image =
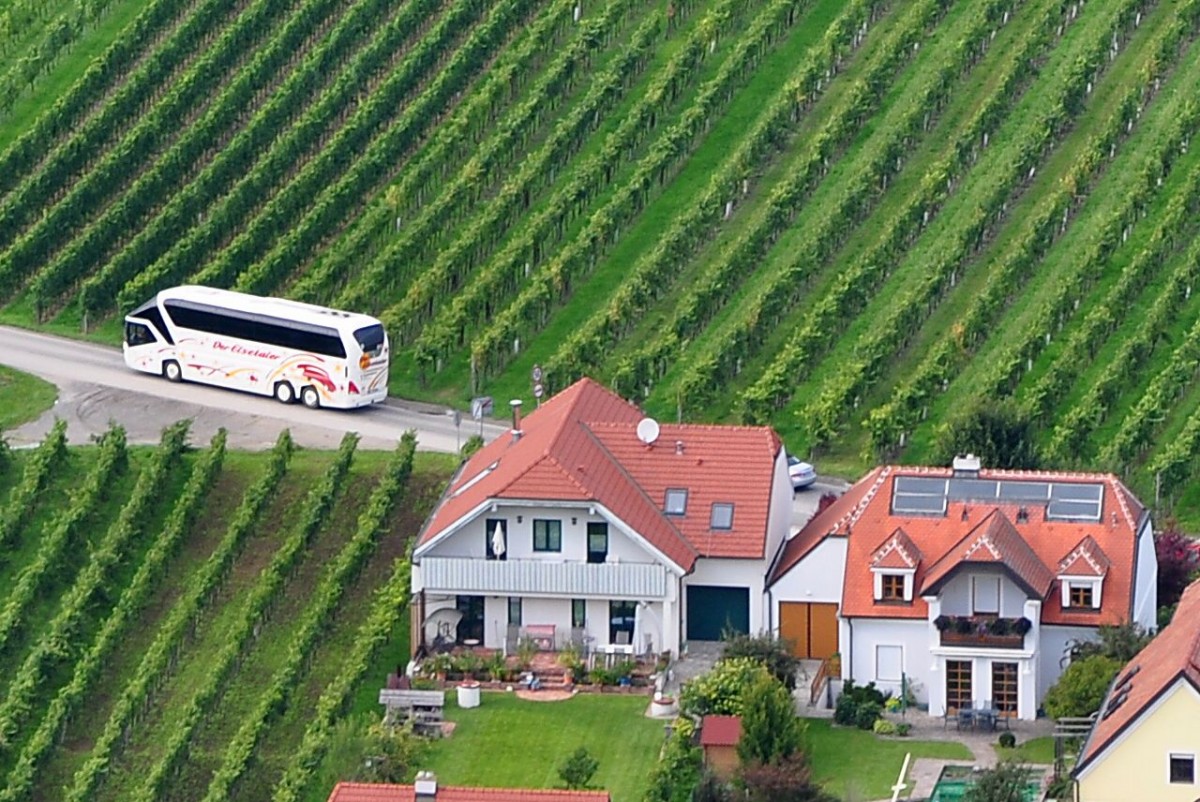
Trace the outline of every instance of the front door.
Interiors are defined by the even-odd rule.
[[[474,640],[479,644],[483,644],[484,634],[484,596],[467,596],[461,595],[456,597],[456,608],[464,614],[457,627],[457,643],[461,644],[468,640]]]

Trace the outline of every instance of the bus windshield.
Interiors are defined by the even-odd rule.
[[[371,357],[375,357],[379,356],[382,350],[385,339],[385,333],[383,325],[371,325],[354,331],[354,337],[364,352]]]

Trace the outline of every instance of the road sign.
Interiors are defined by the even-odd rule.
[[[538,383],[533,386],[533,393],[536,399],[540,399],[544,394],[544,388],[542,384]]]
[[[471,404],[471,414],[473,419],[481,421],[483,417],[490,416],[493,411],[493,398],[485,396],[472,399]]]
[[[535,384],[539,384],[542,380],[543,376],[542,368],[538,365],[534,365],[531,374],[532,380]]]

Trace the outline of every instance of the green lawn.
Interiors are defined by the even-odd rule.
[[[1046,736],[1018,743],[1016,747],[1011,749],[996,747],[997,754],[1003,760],[1012,760],[1020,763],[1049,765],[1054,763],[1054,737]]]
[[[947,741],[925,741],[902,739],[883,739],[868,731],[834,726],[828,719],[807,719],[806,745],[814,775],[827,790],[843,799],[879,799],[888,797],[907,753],[911,753],[913,758],[924,757],[952,760],[971,760],[974,756],[963,744]]]
[[[10,429],[37,418],[54,404],[57,392],[53,385],[37,377],[0,366],[0,432]]]
[[[562,786],[556,769],[578,746],[585,746],[600,763],[592,785],[609,791],[614,802],[640,802],[664,738],[664,722],[644,717],[648,696],[581,694],[563,702],[530,702],[506,693],[484,693],[480,708],[458,709],[454,692],[447,692],[446,718],[458,724],[452,736],[433,743],[426,768],[435,772],[442,785],[545,788]]]

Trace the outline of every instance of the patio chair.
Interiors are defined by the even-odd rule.
[[[968,708],[958,709],[956,725],[959,731],[965,728],[969,729],[973,729],[975,725],[976,719],[974,710]]]

